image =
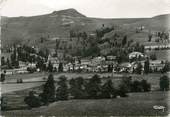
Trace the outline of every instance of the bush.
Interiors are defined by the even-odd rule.
[[[37,97],[35,96],[33,91],[30,91],[29,94],[29,96],[25,97],[24,101],[29,107],[34,108],[32,107],[37,107],[41,106],[41,102],[39,98],[40,97]]]
[[[159,86],[160,84],[160,89],[161,91],[165,91],[169,90],[169,80],[168,76],[165,75],[160,78]]]

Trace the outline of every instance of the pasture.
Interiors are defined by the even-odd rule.
[[[81,116],[85,115],[90,116],[112,116],[110,115],[119,116],[124,116],[122,115],[131,116],[137,116],[141,115],[146,116],[157,116],[155,115],[163,116],[168,115],[168,113],[170,113],[169,107],[168,109],[168,104],[170,104],[170,100],[168,97],[169,92],[159,92],[159,91],[143,93],[128,93],[129,97],[124,98],[106,99],[96,99],[98,100],[90,99],[74,100],[62,101],[54,102],[47,106],[43,106],[39,108],[27,109],[27,107],[23,102],[23,95],[29,90],[25,91],[20,91],[13,94],[8,94],[11,95],[15,95],[15,98],[10,98],[13,100],[13,104],[12,102],[11,105],[16,106],[20,105],[21,106],[23,110],[4,111],[3,110],[2,115],[10,116],[12,117],[12,115],[19,116],[35,116],[39,115],[52,116],[52,115],[59,116]],[[161,105],[165,107],[165,111],[159,110],[154,110],[153,107],[155,105]],[[20,97],[17,96],[20,95]]]
[[[14,115],[18,116],[25,115],[23,116],[46,115],[59,115],[57,116],[64,115],[97,115],[95,116],[102,115],[109,115],[107,116],[114,115],[120,115],[118,116],[127,115],[137,115],[147,115],[147,116],[151,115],[155,116],[156,115],[166,115],[170,112],[168,109],[168,104],[170,103],[170,99],[168,97],[169,92],[162,92],[158,91],[159,89],[159,81],[160,77],[164,74],[150,74],[146,75],[128,74],[113,74],[113,77],[111,77],[112,82],[113,80],[114,85],[117,85],[123,76],[127,76],[128,75],[132,76],[132,80],[143,80],[143,79],[147,80],[147,82],[151,83],[151,87],[152,91],[151,92],[141,93],[128,93],[129,97],[124,98],[106,99],[99,99],[95,100],[89,99],[75,100],[61,101],[55,102],[47,106],[42,107],[29,110],[27,105],[24,103],[24,99],[26,95],[27,96],[29,91],[33,90],[39,93],[42,91],[42,84],[44,84],[45,83],[41,81],[43,77],[47,77],[48,74],[38,73],[34,73],[36,74],[15,75],[10,77],[6,83],[2,84],[2,95],[7,99],[9,111],[3,111],[3,114],[8,115],[14,114]],[[86,79],[87,79],[94,75],[94,73],[59,73],[61,74],[54,73],[54,77],[55,81],[57,81],[59,77],[65,75],[67,78],[67,80],[81,76],[82,77]],[[155,105],[161,105],[166,107],[165,112],[159,111],[154,110],[153,107]],[[105,81],[109,78],[106,76],[112,76],[112,74],[110,73],[105,73],[101,74],[97,74],[100,75],[102,81]],[[15,80],[18,78],[23,78],[23,81],[27,81],[25,83],[19,84],[14,83],[10,82]],[[57,87],[57,82],[56,85]]]

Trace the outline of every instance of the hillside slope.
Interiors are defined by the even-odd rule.
[[[48,38],[68,38],[70,30],[90,32],[102,27],[102,23],[106,25],[104,26],[119,25],[123,26],[127,28],[127,30],[132,28],[133,27],[141,26],[142,25],[152,30],[165,30],[170,29],[170,25],[167,25],[168,20],[170,16],[170,15],[162,15],[150,18],[139,18],[119,19],[110,19],[90,18],[85,16],[80,13],[74,9],[65,9],[67,10],[55,11],[49,14],[37,16],[27,17],[16,17],[10,18],[6,17],[2,17],[1,23],[2,25],[2,45],[7,45],[13,43],[23,42],[26,43],[37,44],[38,42],[37,40],[41,38],[41,37]]]

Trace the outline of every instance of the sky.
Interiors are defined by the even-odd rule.
[[[170,0],[0,0],[0,15],[5,16],[11,17],[26,16],[32,16],[46,14],[51,13],[51,12],[65,9],[72,8],[76,9],[79,12],[89,17],[106,18],[124,18],[145,17],[151,17],[162,14],[166,14],[170,13]]]

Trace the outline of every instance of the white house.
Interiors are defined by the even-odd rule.
[[[129,54],[129,59],[137,58],[141,57],[145,57],[143,53],[139,52],[133,52]]]

